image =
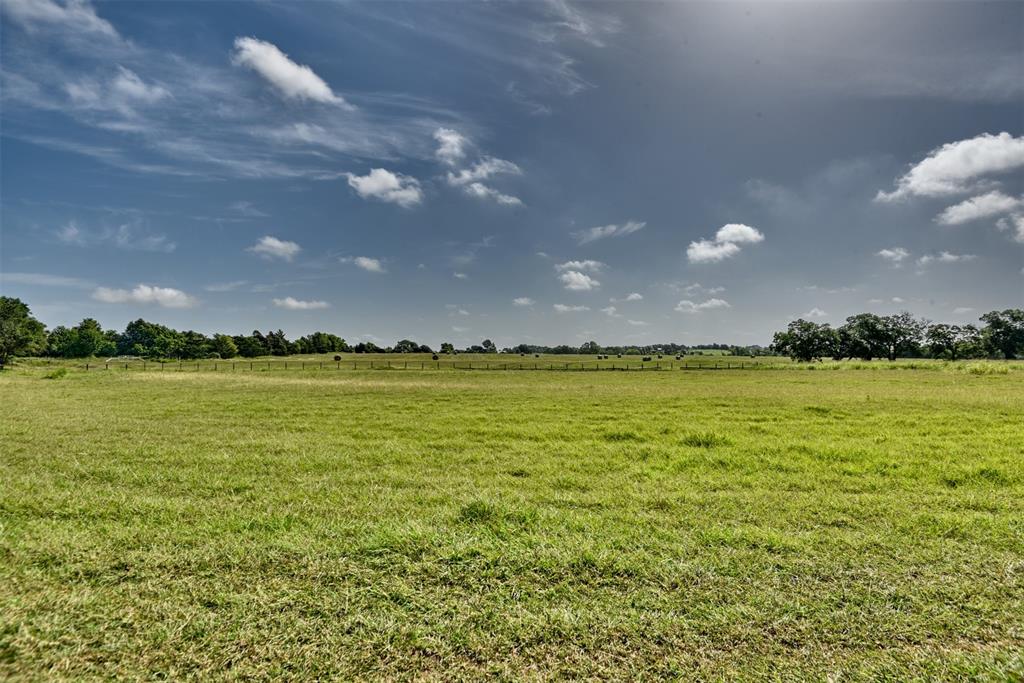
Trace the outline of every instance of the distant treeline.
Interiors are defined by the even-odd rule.
[[[774,353],[788,356],[797,361],[808,362],[828,357],[834,360],[888,358],[937,358],[955,360],[968,358],[997,357],[1009,359],[1024,356],[1024,309],[1007,309],[1002,311],[991,311],[979,317],[984,326],[936,323],[913,316],[907,312],[886,316],[864,313],[848,317],[843,325],[834,328],[828,324],[819,324],[802,319],[791,322],[786,331],[775,333],[771,348]]]
[[[490,339],[458,350],[451,342],[442,343],[437,352],[447,354],[466,353],[624,355],[692,355],[706,353],[737,356],[788,355],[801,362],[819,359],[925,357],[952,359],[995,356],[1012,358],[1024,355],[1024,310],[1012,309],[987,313],[979,318],[985,326],[934,324],[905,312],[887,317],[868,313],[851,316],[840,328],[799,319],[789,324],[787,331],[776,333],[771,347],[710,344],[694,346],[672,343],[644,345],[603,346],[591,340],[579,346],[547,346],[523,344],[499,350]],[[436,353],[430,346],[405,339],[385,348],[368,341],[350,345],[342,336],[319,331],[290,341],[281,330],[243,335],[212,334],[178,330],[141,319],[129,323],[124,331],[104,330],[95,319],[87,318],[74,327],[59,326],[49,330],[31,315],[28,306],[16,298],[0,297],[0,365],[13,355],[71,358],[130,356],[152,359],[200,359],[342,353]]]
[[[87,318],[74,327],[58,326],[49,331],[31,315],[28,307],[18,299],[3,297],[0,309],[0,333],[7,341],[0,341],[0,362],[13,355],[46,356],[60,358],[131,356],[154,359],[191,359],[273,356],[338,353],[436,353],[430,346],[406,339],[397,341],[393,346],[380,347],[372,342],[362,342],[352,345],[340,336],[325,332],[316,332],[290,341],[281,330],[263,333],[257,330],[248,335],[206,334],[194,331],[179,331],[164,325],[139,319],[129,323],[123,331],[105,330],[95,319]],[[581,346],[545,346],[524,344],[499,350],[491,340],[485,339],[479,344],[459,349],[449,342],[441,343],[437,353],[574,354],[645,355],[656,353],[676,355],[710,352],[732,355],[765,355],[769,350],[758,346],[741,346],[722,344],[708,344],[695,347],[672,343],[646,345],[602,346],[591,340]]]

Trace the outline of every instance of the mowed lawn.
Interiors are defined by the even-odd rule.
[[[884,370],[603,373],[461,371],[71,372],[54,380],[41,368],[4,371],[0,388],[0,679],[451,679],[910,680],[1021,680],[1024,665],[1024,373],[974,375],[956,371]]]

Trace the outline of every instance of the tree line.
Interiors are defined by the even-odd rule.
[[[796,361],[807,362],[829,358],[836,360],[851,359],[871,360],[875,358],[933,358],[953,360],[972,358],[999,357],[1009,359],[1024,356],[1024,309],[1007,309],[985,313],[979,319],[983,326],[934,323],[922,318],[916,318],[908,312],[885,316],[863,313],[848,317],[843,325],[836,327],[801,319],[790,322],[786,331],[775,333],[771,349],[777,355],[787,355]]]
[[[786,331],[775,333],[771,347],[712,344],[694,346],[672,343],[645,345],[603,346],[592,340],[579,346],[565,345],[549,346],[522,344],[500,349],[489,339],[458,350],[451,342],[443,342],[437,352],[447,354],[468,353],[621,355],[695,355],[710,351],[734,356],[787,355],[798,361],[855,358],[870,360],[874,358],[927,357],[952,359],[1001,356],[1009,359],[1024,355],[1024,311],[1017,309],[989,312],[979,318],[985,326],[935,324],[905,312],[887,317],[866,313],[851,316],[838,328],[801,319],[791,322]],[[217,334],[210,336],[192,330],[182,331],[141,319],[130,322],[123,331],[105,330],[95,319],[87,318],[74,327],[58,326],[50,330],[32,316],[29,307],[17,298],[0,297],[0,365],[13,356],[46,356],[58,358],[78,358],[124,356],[182,360],[337,353],[435,353],[431,347],[405,338],[386,348],[367,341],[351,345],[339,335],[320,331],[291,340],[280,330],[239,335]]]

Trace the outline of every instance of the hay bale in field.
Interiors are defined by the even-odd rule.
[[[643,362],[650,362],[652,359],[652,357],[648,356],[644,356],[642,359]]]
[[[334,361],[339,362],[342,360],[341,356],[339,355],[335,355],[334,357]]]
[[[435,352],[432,356],[432,360],[436,361],[439,360],[439,357]]]

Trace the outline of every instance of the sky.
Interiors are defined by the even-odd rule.
[[[967,323],[989,310],[1024,306],[1024,2],[940,2],[459,2],[89,2],[85,0],[0,0],[0,292],[23,299],[48,327],[92,317],[117,330],[138,317],[183,329],[236,334],[281,328],[292,338],[318,329],[385,346],[405,337],[427,344],[539,344],[766,343],[797,316],[838,325],[852,313],[909,311],[936,321]]]

